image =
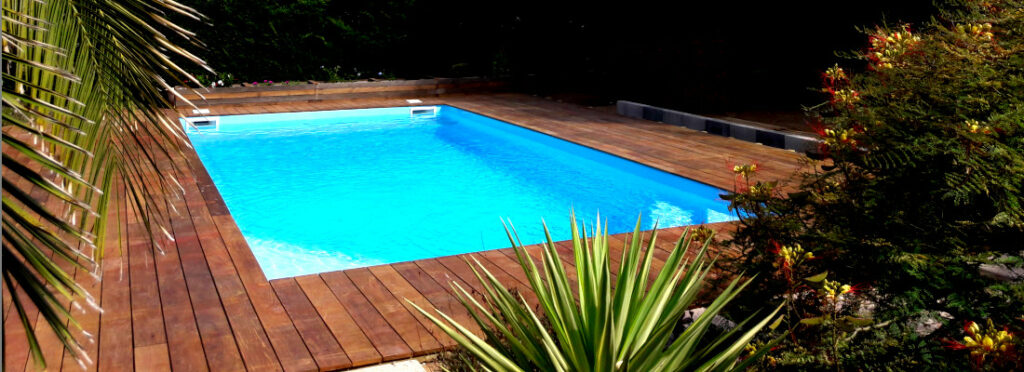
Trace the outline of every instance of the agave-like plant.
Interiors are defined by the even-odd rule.
[[[196,80],[174,61],[180,61],[209,69],[204,62],[175,43],[182,42],[197,45],[191,33],[174,24],[168,17],[202,18],[196,11],[171,0],[3,0],[2,40],[3,212],[3,283],[25,330],[33,357],[40,366],[45,365],[27,309],[30,302],[72,355],[84,357],[72,331],[78,326],[68,309],[79,302],[95,306],[89,294],[74,280],[74,269],[98,276],[109,219],[107,209],[116,184],[131,202],[152,236],[170,237],[163,226],[170,212],[164,197],[177,197],[182,190],[166,167],[160,173],[152,170],[187,143],[178,125],[160,110],[171,106],[167,94],[177,94],[171,85]]]
[[[522,296],[515,296],[478,262],[470,265],[483,286],[485,301],[481,302],[457,283],[451,283],[462,303],[485,334],[483,339],[436,308],[439,317],[421,308],[416,308],[472,355],[486,369],[498,371],[719,371],[743,369],[766,352],[775,342],[770,342],[741,360],[747,346],[756,335],[778,312],[781,307],[748,328],[753,316],[717,336],[708,337],[713,318],[749,283],[736,278],[682,331],[677,330],[681,320],[705,288],[703,284],[713,265],[705,257],[710,237],[703,245],[692,263],[685,256],[693,238],[687,228],[653,281],[649,281],[655,247],[657,228],[645,245],[640,220],[622,254],[618,274],[613,278],[609,257],[608,233],[601,230],[600,219],[595,223],[591,239],[579,229],[574,215],[571,222],[577,286],[571,285],[546,226],[547,241],[542,250],[543,275],[512,229],[506,231],[543,312],[543,317],[536,313]]]

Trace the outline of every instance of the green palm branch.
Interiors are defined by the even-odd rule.
[[[171,0],[3,0],[2,43],[3,160],[2,165],[3,281],[27,335],[31,353],[38,364],[46,366],[26,309],[30,302],[72,355],[86,360],[73,332],[81,329],[67,309],[80,303],[95,307],[92,297],[74,280],[73,269],[98,275],[109,225],[124,221],[111,221],[106,211],[117,186],[118,197],[126,194],[157,247],[171,237],[164,226],[171,213],[164,198],[181,196],[181,189],[167,165],[153,172],[186,143],[177,124],[160,110],[170,106],[166,93],[176,94],[172,86],[196,80],[174,61],[184,61],[208,69],[205,63],[175,43],[176,39],[197,45],[192,34],[171,22],[168,17],[201,18],[196,11]]]
[[[599,219],[590,238],[578,228],[574,215],[571,222],[577,284],[571,285],[546,226],[547,242],[541,251],[542,274],[512,229],[508,235],[522,268],[526,273],[543,315],[536,313],[522,296],[513,295],[479,262],[471,266],[483,285],[486,302],[479,301],[466,289],[452,282],[460,300],[485,334],[483,339],[436,308],[437,316],[421,308],[416,308],[477,359],[484,369],[498,371],[712,371],[741,370],[767,352],[779,338],[749,354],[745,350],[757,334],[778,312],[781,307],[749,326],[756,318],[752,316],[719,336],[707,336],[714,317],[750,282],[732,281],[685,330],[677,332],[677,325],[705,289],[703,283],[713,265],[704,258],[710,238],[703,245],[692,263],[685,258],[693,237],[687,229],[653,280],[649,280],[657,236],[656,228],[645,245],[639,219],[629,242],[624,248],[617,277],[613,277],[610,266],[607,230],[602,232]]]

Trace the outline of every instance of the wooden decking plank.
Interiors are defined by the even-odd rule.
[[[171,226],[175,239],[173,252],[169,252],[157,258],[165,315],[165,324],[168,335],[168,351],[175,356],[170,363],[177,370],[243,370],[244,366],[236,344],[231,337],[231,332],[209,272],[186,206],[182,199],[176,207],[183,215],[172,218]]]
[[[402,299],[394,295],[366,268],[345,270],[344,272],[358,289],[402,338],[408,346],[414,350],[428,353],[440,350],[441,346],[430,330],[424,327],[402,303]]]
[[[315,369],[315,364],[311,358],[280,357],[280,353],[263,321],[238,272],[227,247],[226,241],[207,207],[208,203],[199,189],[210,185],[201,185],[197,176],[196,182],[186,185],[186,201],[202,251],[202,257],[206,259],[209,272],[213,278],[218,296],[231,327],[232,336],[224,335],[226,343],[231,337],[236,344],[247,369],[252,370],[281,370],[285,362],[296,368]],[[192,170],[193,174],[197,174],[196,166],[201,167],[195,154],[191,153],[192,158],[188,163]],[[214,320],[219,317],[216,310],[210,310]],[[296,346],[294,342],[290,345],[285,345],[284,350]],[[195,274],[202,276],[202,269]]]
[[[407,264],[413,264],[432,278],[446,291],[455,296],[456,290],[452,287],[455,282],[464,289],[472,293],[479,284],[474,277],[472,285],[451,271],[436,259],[425,259],[402,263],[394,264],[399,266]],[[411,267],[404,270],[413,270]]]
[[[282,366],[286,371],[293,370],[308,370],[317,368],[316,364],[308,350],[304,345],[300,336],[261,270],[246,242],[231,217],[227,215],[213,217],[216,226],[222,237],[243,285],[275,351]]]
[[[59,369],[65,371],[95,371],[99,345],[97,337],[100,332],[100,318],[101,310],[99,301],[102,291],[102,282],[98,272],[95,276],[90,270],[102,270],[101,261],[94,266],[87,265],[83,268],[76,268],[73,273],[75,280],[87,293],[91,295],[94,302],[90,304],[88,299],[76,298],[76,306],[72,306],[71,312],[81,327],[81,331],[77,330],[72,326],[72,335],[82,347],[81,352],[85,355],[79,355],[79,360],[72,356],[70,351],[64,350],[63,359]],[[80,246],[85,254],[92,255],[93,251],[89,248]],[[112,202],[108,207],[113,211],[117,210],[117,204]],[[108,229],[113,230],[117,229],[117,225],[108,225]],[[114,186],[112,191],[117,191],[118,187]],[[111,249],[120,249],[116,245]],[[80,258],[80,262],[86,260]],[[56,366],[51,370],[57,370]]]
[[[478,262],[489,272],[508,290],[514,290],[521,294],[530,306],[535,306],[539,303],[535,294],[531,291],[528,283],[522,283],[485,258],[481,257],[477,257]],[[444,266],[468,283],[476,286],[473,288],[481,293],[485,293],[484,289],[476,278],[472,268],[464,261],[467,260],[475,267],[477,261],[473,260],[474,254],[464,254],[466,255],[450,256],[437,258]],[[481,271],[480,276],[486,275]]]
[[[98,354],[98,344],[95,338],[99,333],[100,308],[95,308],[83,299],[79,299],[79,304],[72,309],[75,319],[82,328],[82,332],[73,330],[72,333],[81,346],[87,360],[96,361]],[[76,268],[74,275],[76,282],[80,284],[85,291],[93,296],[95,301],[99,301],[99,297],[101,293],[101,280],[93,276],[87,269]],[[95,371],[96,363],[88,363],[84,360],[76,361],[69,351],[65,350],[61,367],[62,371]]]
[[[476,253],[476,255],[486,258],[486,259],[518,281],[520,285],[526,288],[530,288],[530,282],[526,274],[516,259],[507,256],[497,250],[489,250]]]
[[[270,281],[271,285],[291,319],[306,346],[316,362],[319,369],[327,371],[351,367],[351,362],[294,278],[286,278]]]
[[[462,325],[479,335],[483,334],[474,319],[470,315],[467,310],[458,300],[449,289],[445,287],[449,282],[445,279],[441,279],[444,285],[436,280],[432,275],[412,262],[403,262],[389,265],[388,266],[399,274],[425,298],[430,302],[429,306],[420,305],[424,310],[431,311],[438,310],[453,318]]]
[[[12,307],[13,302],[11,298],[12,292],[8,289],[5,281],[0,281],[0,297],[2,297],[3,307],[3,319],[8,319],[10,315],[9,316],[9,311]]]
[[[171,371],[171,365],[169,357],[169,349],[167,344],[153,344],[145,346],[134,348],[134,358],[136,362],[136,371],[152,371],[156,372],[163,371]]]
[[[408,358],[413,356],[413,351],[392,327],[342,271],[319,274],[335,296],[348,311],[359,327],[372,343],[384,361]]]
[[[204,345],[209,355],[208,362],[214,370],[215,364],[229,368],[237,368],[231,345],[235,344],[245,367],[250,370],[282,370],[281,364],[266,332],[236,271],[219,231],[206,208],[207,204],[195,182],[184,182],[186,203],[199,245],[190,244],[192,238],[186,234],[185,240],[190,243],[182,245],[182,258],[190,263],[183,266],[191,288],[190,293]],[[219,349],[224,353],[214,353]]]
[[[440,343],[442,347],[449,347],[455,345],[454,341],[432,322],[412,306],[411,302],[423,309],[429,311],[431,310],[431,302],[390,265],[379,265],[367,268],[377,279],[422,326]]]
[[[130,277],[127,271],[127,231],[125,227],[127,220],[127,196],[124,189],[119,189],[117,195],[122,198],[113,198],[114,204],[110,209],[118,218],[109,220],[116,228],[108,231],[107,241],[104,259],[102,263],[103,275],[101,302],[104,312],[100,315],[99,354],[96,366],[97,370],[112,371],[130,371],[134,369],[133,331],[132,329]]]
[[[29,345],[26,338],[27,334],[15,309],[11,309],[11,316],[4,319],[4,338],[3,343],[4,367],[4,371],[24,371],[30,358]],[[23,307],[26,315],[30,320],[36,319],[39,313],[37,308],[32,304],[29,298],[23,291],[16,289],[13,295],[18,296],[19,302]]]
[[[49,368],[58,369],[62,363],[63,351],[63,345],[43,315],[39,314],[29,318],[31,326],[34,331],[40,349]],[[53,211],[62,209],[62,203],[59,199],[37,186],[32,185],[29,192],[30,196],[42,202],[45,209]],[[58,268],[74,277],[74,264],[57,256],[51,250],[43,250],[44,254],[55,262]],[[38,370],[42,367],[38,365],[33,358],[29,358],[26,365],[21,366],[22,369],[32,371]],[[62,295],[56,294],[59,305],[67,311],[70,307],[70,301]],[[38,239],[30,238],[32,243],[39,244]],[[53,175],[48,170],[43,175]],[[38,275],[34,275],[37,279],[41,279]],[[65,320],[64,325],[70,324]],[[72,238],[67,241],[74,241]],[[16,326],[21,327],[21,323]]]
[[[131,307],[133,342],[134,347],[138,348],[158,344],[166,344],[166,337],[163,321],[163,317],[153,255],[154,248],[150,241],[150,237],[144,225],[139,220],[138,213],[130,203],[128,215],[128,273],[130,277]]]
[[[379,363],[383,359],[349,313],[334,295],[319,275],[306,275],[294,278],[303,291],[350,360],[353,367]]]

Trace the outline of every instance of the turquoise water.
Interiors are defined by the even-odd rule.
[[[656,218],[663,227],[734,220],[719,196],[722,190],[517,126],[449,106],[439,106],[436,112],[412,115],[409,108],[393,108],[274,114],[221,116],[219,126],[186,131],[263,270],[270,279],[485,250],[510,246],[501,223],[502,217],[514,223],[524,244],[544,242],[541,220],[546,221],[555,240],[569,239],[569,211],[574,208],[579,219],[590,225],[599,210],[611,234],[632,231],[639,213],[644,214],[644,228],[651,228]]]

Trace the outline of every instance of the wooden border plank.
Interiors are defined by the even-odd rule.
[[[307,275],[294,278],[295,279],[322,319],[351,361],[353,367],[379,363],[382,361],[382,357],[361,329],[357,326],[355,321],[334,295],[319,275]]]
[[[372,343],[384,361],[402,359],[412,357],[414,352],[376,309],[363,295],[347,276],[341,271],[320,274],[320,276],[339,301],[343,305],[359,327]]]
[[[351,367],[352,363],[293,277],[271,281],[270,283],[314,359],[320,370],[336,370]]]
[[[392,294],[367,268],[344,270],[344,272],[354,285],[377,310],[414,352],[418,351],[427,353],[441,350],[441,345],[429,330],[422,325],[406,308],[402,303],[401,299]]]

